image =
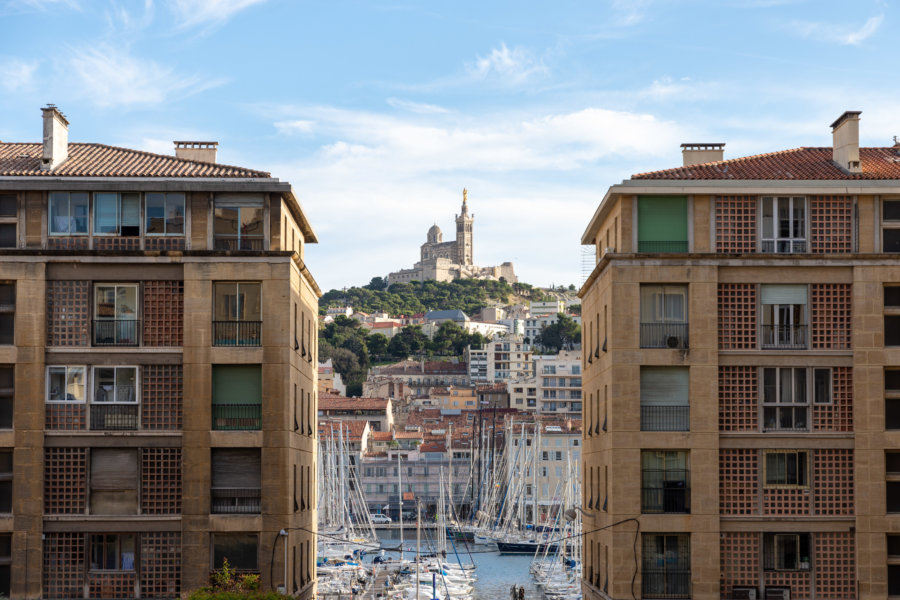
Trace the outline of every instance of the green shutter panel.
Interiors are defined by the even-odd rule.
[[[687,196],[639,196],[638,201],[638,252],[688,252],[688,225]]]
[[[213,404],[261,404],[261,365],[214,365],[212,386]]]

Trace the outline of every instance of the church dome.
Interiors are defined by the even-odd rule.
[[[442,243],[442,232],[440,228],[435,224],[428,230],[427,237],[427,243]]]

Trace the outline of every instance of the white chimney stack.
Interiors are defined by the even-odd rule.
[[[177,158],[210,163],[216,163],[218,141],[174,141],[175,147],[175,154]]]
[[[842,170],[848,173],[862,173],[859,151],[859,116],[862,111],[846,111],[831,125],[833,132],[833,162]]]
[[[43,120],[43,152],[41,170],[53,170],[68,158],[68,122],[64,115],[52,104],[48,104],[48,107],[42,108]]]
[[[683,156],[683,167],[691,166],[699,164],[722,161],[724,157],[724,143],[687,143],[681,144]]]

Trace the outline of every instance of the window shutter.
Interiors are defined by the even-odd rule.
[[[212,386],[213,404],[261,404],[261,365],[214,365]]]
[[[212,449],[212,488],[261,488],[261,461],[259,449]]]
[[[807,304],[807,285],[761,285],[761,300],[762,304],[799,304],[803,305]]]
[[[645,406],[689,406],[689,369],[680,367],[641,367],[641,404]]]
[[[137,453],[135,449],[96,449],[92,450],[91,475],[91,490],[119,490],[136,489],[138,480],[138,468]]]
[[[657,241],[674,241],[687,242],[688,238],[687,207],[687,196],[641,196],[638,200],[638,234],[640,242]]]

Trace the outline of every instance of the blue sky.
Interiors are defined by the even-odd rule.
[[[295,186],[321,241],[306,258],[322,289],[365,284],[373,276],[414,264],[428,228],[436,222],[450,239],[464,186],[475,218],[475,262],[484,266],[514,260],[520,279],[538,285],[581,283],[580,235],[607,188],[634,173],[680,165],[681,142],[726,142],[726,158],[795,147],[831,145],[829,124],[845,110],[861,110],[861,143],[886,147],[900,131],[900,80],[897,76],[898,8],[884,0],[860,0],[851,3],[820,0],[599,0],[576,2],[373,2],[270,0],[0,0],[0,141],[40,141],[40,106],[54,102],[69,116],[71,141],[106,143],[171,154],[174,139],[218,140],[220,162],[266,170]]]

